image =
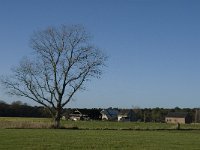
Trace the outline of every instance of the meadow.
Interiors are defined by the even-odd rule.
[[[97,130],[69,130],[59,129],[55,130],[49,129],[0,129],[0,149],[36,149],[34,150],[44,149],[48,150],[51,149],[53,150],[58,149],[62,150],[67,149],[125,149],[134,149],[139,150],[146,149],[150,150],[161,149],[195,149],[199,149],[200,145],[200,139],[199,137],[200,131],[140,131],[108,130],[103,130],[105,131]]]
[[[142,150],[149,149],[147,150],[166,149],[199,149],[200,145],[200,137],[199,139],[200,131],[200,125],[196,124],[185,125],[181,125],[181,130],[175,130],[175,125],[173,125],[162,123],[142,123],[120,122],[87,121],[79,121],[75,122],[71,121],[62,121],[62,125],[70,128],[66,129],[44,129],[31,128],[31,126],[26,126],[27,129],[23,129],[18,127],[20,121],[22,125],[23,123],[38,124],[50,124],[52,119],[32,118],[0,118],[0,149],[27,149],[36,150],[40,149],[42,150],[61,149],[59,150],[72,149],[131,149]],[[13,124],[12,126],[8,127],[5,126],[9,124]]]
[[[147,123],[141,122],[121,122],[101,121],[70,121],[62,120],[61,123],[64,128],[74,129],[91,130],[172,130],[176,129],[176,124],[157,123],[151,122]],[[29,128],[27,129],[34,128],[50,128],[52,124],[52,119],[48,118],[35,118],[15,117],[0,117],[0,129],[8,129]],[[179,127],[184,130],[200,130],[200,124],[183,124]]]

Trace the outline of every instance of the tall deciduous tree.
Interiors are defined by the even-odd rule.
[[[31,46],[36,54],[35,57],[27,58],[22,60],[19,65],[12,70],[12,76],[8,76],[1,79],[1,83],[8,89],[8,93],[14,95],[25,97],[30,99],[46,107],[50,112],[54,118],[55,122],[55,127],[58,128],[60,127],[60,122],[62,111],[64,106],[70,102],[75,94],[77,92],[81,89],[84,89],[84,83],[94,77],[99,78],[102,73],[102,68],[104,65],[106,57],[99,49],[89,43],[90,39],[87,33],[83,27],[79,25],[67,26],[64,25],[58,28],[51,27],[44,30],[40,31],[34,33],[31,39]]]

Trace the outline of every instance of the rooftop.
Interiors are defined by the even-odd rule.
[[[170,117],[179,118],[184,118],[189,114],[186,112],[169,112],[166,117]]]

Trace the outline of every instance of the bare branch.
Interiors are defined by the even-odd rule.
[[[69,103],[72,98],[76,92],[83,88],[84,83],[90,79],[94,77],[100,77],[102,68],[106,59],[105,55],[99,50],[89,43],[89,37],[85,30],[82,26],[77,25],[71,26],[64,26],[64,25],[59,28],[54,28],[52,27],[42,31],[37,32],[32,36],[31,41],[31,46],[35,52],[36,56],[31,58],[22,60],[20,64],[12,70],[13,74],[11,77],[6,78],[2,79],[2,83],[9,92],[9,93],[13,95],[22,96],[30,99],[48,108],[57,121],[59,121],[61,116],[61,112],[64,106]]]

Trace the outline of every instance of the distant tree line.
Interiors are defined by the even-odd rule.
[[[165,116],[170,112],[184,112],[188,113],[188,115],[192,120],[192,122],[195,122],[195,118],[196,108],[182,108],[176,107],[171,109],[165,108],[161,108],[157,107],[155,108],[143,108],[145,109],[137,108],[133,108],[134,113],[135,111],[136,117],[138,122],[165,122]]]
[[[7,103],[3,101],[0,101],[0,117],[35,117],[44,118],[48,118],[52,117],[48,110],[45,107],[41,106],[31,106],[27,104],[20,101],[15,101],[10,104]],[[100,111],[103,109],[98,109],[94,108],[90,109],[83,108],[85,109],[79,109],[83,114],[87,114],[89,118],[93,119],[94,120],[100,120]],[[64,108],[63,111],[63,115],[68,116],[69,114],[74,112],[75,108]]]
[[[27,104],[20,101],[14,101],[13,103],[9,104],[3,101],[0,101],[0,117],[48,117],[52,117],[48,110],[45,107],[41,106],[31,106]],[[195,123],[196,112],[197,108],[181,108],[177,107],[170,109],[165,108],[161,108],[155,107],[157,108],[132,108],[132,109],[135,113],[136,117],[136,121],[141,122],[165,122],[165,116],[170,112],[187,112],[190,117],[191,117],[193,123],[194,121]],[[100,113],[102,109],[100,108],[95,108],[89,109],[85,108],[83,109],[79,109],[83,114],[87,114],[91,119],[96,120],[101,120],[101,118]],[[77,109],[74,108],[65,108],[62,113],[66,116],[73,112],[73,111]]]
[[[51,117],[50,113],[46,110],[46,108],[39,106],[30,106],[25,103],[23,103],[20,101],[14,101],[13,103],[9,104],[5,103],[7,102],[1,101],[0,102],[0,117],[46,117],[44,118],[49,117]]]

